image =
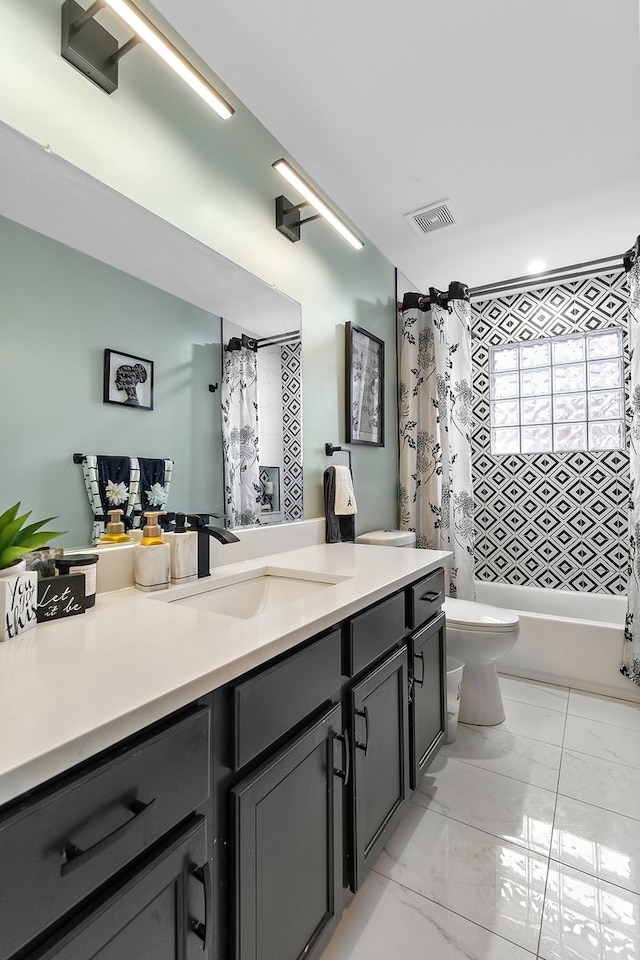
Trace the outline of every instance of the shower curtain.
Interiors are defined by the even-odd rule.
[[[416,545],[422,548],[452,551],[449,594],[464,599],[475,599],[474,574],[474,508],[471,472],[472,393],[471,380],[471,312],[467,289],[462,283],[451,283],[447,298],[432,288],[429,295],[429,310],[412,309],[399,315],[399,428],[400,450],[400,527],[416,532]]]
[[[630,475],[629,520],[629,547],[630,551],[627,588],[628,604],[625,625],[625,636],[621,672],[640,686],[640,236],[634,247],[624,256],[624,264],[627,271],[629,288],[628,320],[630,375],[629,393],[632,406],[632,422],[629,434]]]
[[[225,478],[225,511],[230,527],[253,525],[259,522],[261,487],[259,475],[257,387],[257,356],[254,342],[243,335],[242,339],[232,338],[225,350],[221,397],[223,428],[223,447]]]

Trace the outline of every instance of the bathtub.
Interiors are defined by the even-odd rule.
[[[626,597],[601,594],[591,594],[481,581],[476,581],[476,599],[480,602],[516,611],[520,619],[520,633],[517,643],[499,663],[498,668],[501,673],[554,683],[600,694],[640,702],[640,688],[619,673],[623,641],[623,632],[626,609]]]

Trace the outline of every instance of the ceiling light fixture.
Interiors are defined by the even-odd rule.
[[[543,260],[539,259],[535,259],[528,264],[527,271],[530,274],[535,274],[540,273],[546,270],[548,266],[547,262]]]
[[[276,228],[287,237],[290,241],[295,242],[300,239],[300,225],[322,218],[326,219],[334,228],[354,249],[359,250],[364,246],[364,242],[358,238],[284,159],[280,159],[272,164],[273,168],[285,178],[298,192],[303,197],[305,202],[298,204],[293,204],[284,196],[276,197]],[[300,210],[310,204],[318,213],[313,216],[300,220]]]
[[[65,0],[62,9],[61,55],[106,92],[111,93],[118,88],[118,61],[140,42],[144,42],[212,109],[223,119],[229,119],[235,111],[227,102],[181,53],[129,0],[97,0],[85,10],[74,0]],[[93,18],[105,7],[109,7],[136,35],[120,48],[117,39]]]

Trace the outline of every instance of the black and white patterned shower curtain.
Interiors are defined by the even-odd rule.
[[[628,602],[621,673],[640,686],[640,236],[634,248],[625,255],[625,267],[627,271],[629,288],[628,319],[630,381],[629,390],[632,406],[632,422],[629,434],[630,477],[629,518],[629,545],[630,549],[627,592]]]
[[[234,527],[251,525],[259,522],[262,488],[259,476],[257,384],[257,350],[241,342],[249,339],[243,336],[242,340],[233,337],[225,350],[221,393],[223,445],[225,480],[225,510],[229,526]]]
[[[452,551],[449,594],[464,599],[475,599],[474,574],[474,509],[471,470],[472,393],[471,358],[471,311],[466,288],[461,283],[452,283],[446,307],[441,305],[438,291],[430,290],[430,309],[425,312],[414,308],[399,315],[399,381],[400,499],[400,527],[416,532],[416,545],[422,548]]]

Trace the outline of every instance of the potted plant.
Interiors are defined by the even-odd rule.
[[[4,577],[21,571],[24,567],[23,557],[31,551],[43,546],[51,539],[60,536],[64,532],[45,530],[40,529],[46,524],[55,518],[51,517],[25,526],[25,523],[31,515],[31,511],[18,516],[19,502],[0,515],[0,577]]]

